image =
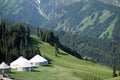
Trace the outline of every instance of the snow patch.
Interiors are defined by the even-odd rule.
[[[35,6],[38,10],[39,14],[41,14],[45,19],[49,20],[46,14],[41,10],[41,5],[40,7],[41,1],[42,0],[34,0],[35,4]]]
[[[34,0],[37,6],[39,6],[41,2],[40,0]]]

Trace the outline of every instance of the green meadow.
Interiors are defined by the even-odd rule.
[[[59,49],[60,53],[56,56],[55,54],[55,50],[54,46],[52,46],[47,43],[42,42],[40,39],[35,36],[31,36],[32,40],[36,47],[37,46],[38,46],[41,52],[42,56],[48,59],[49,59],[51,64],[48,66],[44,66],[36,67],[34,72],[18,72],[14,70],[12,70],[12,72],[8,74],[8,75],[20,80],[120,80],[118,79],[112,79],[112,69],[108,67],[95,63],[94,63],[87,61],[78,59],[74,57]]]

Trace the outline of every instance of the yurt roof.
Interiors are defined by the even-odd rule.
[[[31,59],[28,61],[33,62],[43,62],[47,61],[47,60],[38,54],[36,55]]]
[[[23,60],[25,61],[20,62],[18,66],[19,67],[32,67],[32,63],[31,65],[30,62]]]
[[[20,56],[20,57],[11,63],[10,66],[19,66],[24,63],[31,63],[28,61],[30,60],[28,60],[22,56]],[[26,64],[26,65],[27,65],[28,64]]]
[[[9,66],[4,62],[3,61],[0,65],[0,69],[6,69],[11,67]]]

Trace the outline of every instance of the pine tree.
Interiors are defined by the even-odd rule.
[[[30,36],[30,29],[28,25],[26,28],[27,37],[28,36]]]
[[[56,43],[54,44],[55,50],[55,55],[57,56],[59,53],[59,49]]]
[[[39,29],[38,27],[36,32],[38,33],[36,33],[39,38],[40,36],[40,27]]]
[[[21,40],[20,45],[20,55],[23,55],[23,40]]]
[[[115,62],[114,60],[113,71],[113,77],[117,77],[116,70]]]
[[[118,44],[116,52],[117,56],[116,54],[117,58],[117,66],[119,71],[118,76],[120,76],[120,44]]]

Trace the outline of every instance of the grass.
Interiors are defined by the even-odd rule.
[[[84,25],[81,27],[80,28],[80,29],[78,30],[83,31],[89,26],[87,25],[92,25],[92,20],[90,15],[89,17],[87,17],[84,19],[82,19],[84,20],[80,23]]]
[[[120,80],[120,77],[116,77],[116,78],[104,79],[107,80]]]
[[[116,16],[115,18],[109,25],[107,29],[103,32],[102,33],[99,37],[100,38],[104,38],[104,35],[108,35],[108,38],[112,38],[112,34],[114,33],[112,33],[115,26],[116,21],[117,23],[118,18]]]
[[[39,46],[41,52],[44,57],[46,57],[51,60],[51,62],[50,66],[42,67],[35,68],[35,71],[33,72],[20,72],[12,71],[12,73],[8,74],[8,75],[12,76],[21,80],[100,80],[107,79],[112,77],[112,72],[111,68],[103,66],[101,66],[101,65],[86,61],[78,59],[68,54],[61,50],[60,49],[60,54],[57,55],[59,56],[55,56],[55,49],[52,45],[51,47],[50,45],[39,40],[37,37],[33,36],[32,37],[33,42],[34,40],[35,46]]]
[[[57,30],[58,30],[62,28],[66,31],[69,31],[69,25],[70,27],[69,19],[69,18],[65,20],[63,24],[62,23],[58,23],[57,28],[54,29]]]
[[[111,15],[112,17],[112,13],[110,11],[106,10],[104,10],[102,16],[100,16],[100,18],[98,19],[100,19],[99,23],[104,23]]]
[[[77,30],[83,31],[88,27],[90,26],[88,25],[93,25],[93,24],[96,19],[98,15],[97,13],[93,13],[93,15],[95,15],[92,20],[92,16],[88,16],[82,20],[82,22],[77,26],[80,27],[78,26],[82,24],[84,25]],[[93,27],[93,26],[89,28],[91,29],[95,28]]]

